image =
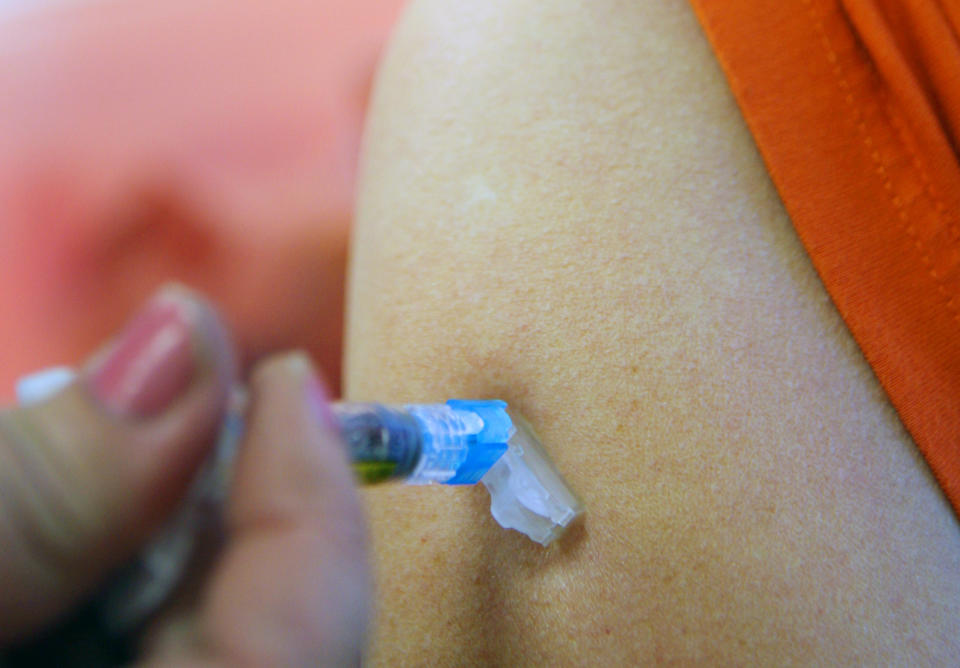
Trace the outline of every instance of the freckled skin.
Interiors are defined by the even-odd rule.
[[[471,395],[506,399],[530,420],[560,469],[588,505],[585,521],[548,551],[494,524],[483,489],[383,487],[366,491],[378,572],[377,628],[370,656],[372,665],[644,665],[654,662],[766,665],[783,663],[944,665],[960,653],[960,533],[957,522],[827,297],[797,240],[695,19],[683,3],[533,1],[444,3],[426,0],[411,5],[379,77],[367,130],[350,282],[346,382],[347,397],[416,402]]]

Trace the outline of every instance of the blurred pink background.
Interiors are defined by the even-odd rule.
[[[278,347],[304,346],[314,355],[335,387],[339,385],[344,271],[362,122],[375,65],[404,0],[231,0],[71,0],[61,3],[46,1],[37,9],[23,12],[21,0],[12,11],[0,4],[0,313],[0,399],[9,400],[17,376],[50,364],[77,363],[120,326],[136,305],[161,283],[173,278],[204,290],[216,300],[233,326],[246,360]]]

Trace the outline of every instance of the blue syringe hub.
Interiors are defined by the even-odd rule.
[[[411,484],[437,483],[448,484],[473,484],[478,482],[507,451],[509,439],[515,431],[505,402],[497,400],[449,400],[445,404],[409,405],[403,408],[420,423],[422,439],[422,452],[417,466],[407,482]]]

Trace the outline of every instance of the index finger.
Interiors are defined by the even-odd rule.
[[[307,358],[299,353],[273,359],[257,367],[251,383],[251,408],[247,436],[239,454],[229,509],[230,541],[212,581],[200,631],[214,654],[256,665],[318,665],[359,663],[368,621],[370,586],[363,516],[347,454],[326,407],[325,393]]]

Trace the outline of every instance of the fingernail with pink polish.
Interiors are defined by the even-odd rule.
[[[167,293],[162,293],[150,301],[144,308],[125,328],[101,358],[96,359],[87,374],[87,383],[93,394],[110,410],[122,415],[138,418],[152,417],[160,414],[191,385],[198,366],[194,351],[189,304],[180,296]]]

